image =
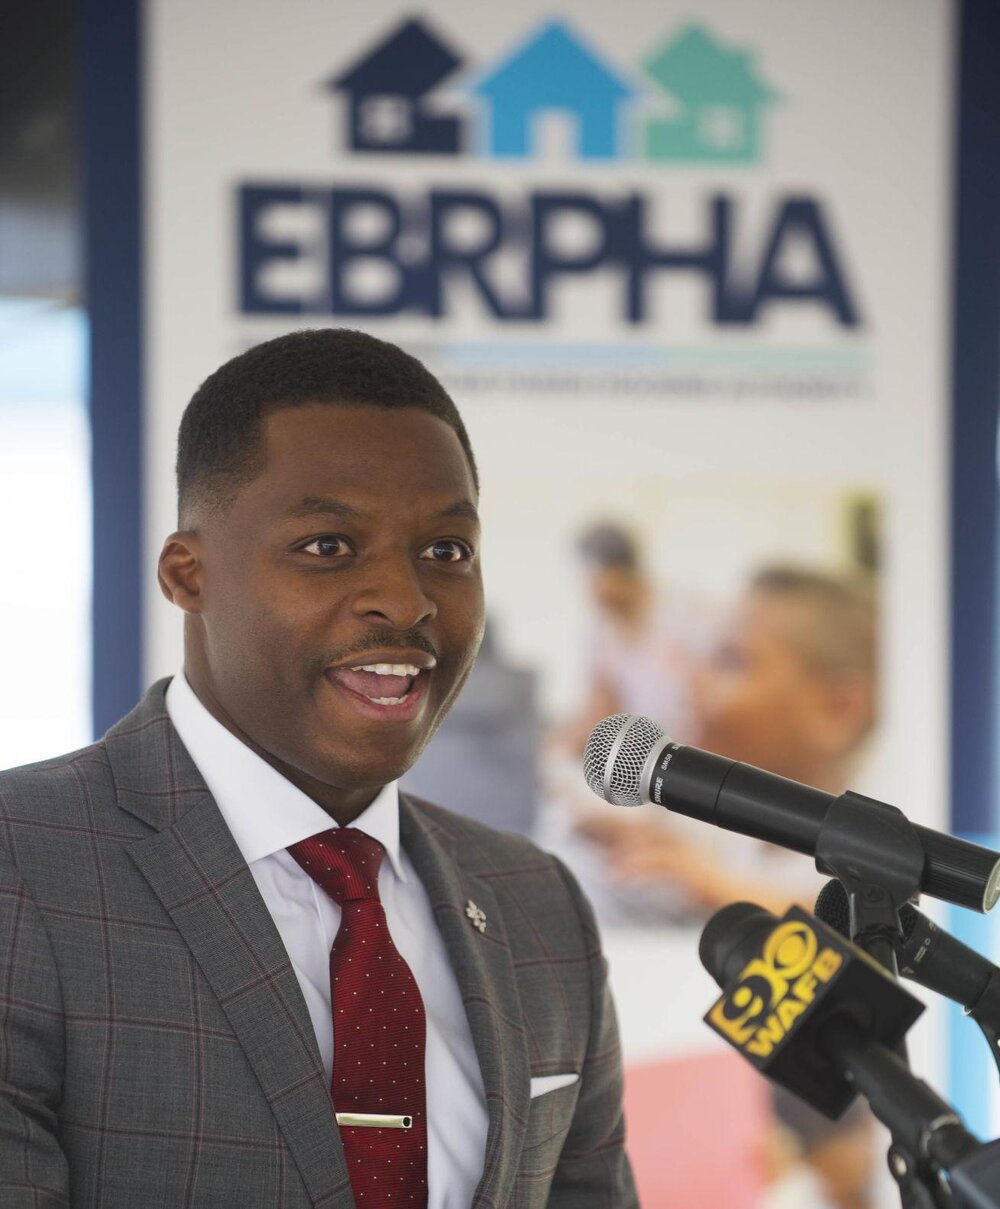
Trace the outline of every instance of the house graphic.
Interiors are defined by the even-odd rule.
[[[648,159],[708,162],[749,163],[760,159],[762,147],[760,130],[762,106],[778,100],[780,96],[759,78],[749,52],[727,49],[700,26],[691,24],[644,63],[645,72],[669,95],[679,111],[670,119],[651,118],[644,128],[643,151]]]
[[[325,86],[329,91],[345,93],[348,100],[348,144],[352,151],[374,153],[459,154],[461,150],[461,125],[458,117],[429,113],[423,103],[425,96],[457,68],[462,60],[420,20],[412,19],[405,22],[345,72],[327,81]]]
[[[526,43],[475,82],[473,93],[484,103],[484,150],[492,156],[526,158],[535,152],[536,122],[541,116],[556,112],[576,120],[576,154],[585,159],[617,158],[626,151],[620,111],[635,89],[616,74],[561,21],[552,21],[542,26]]]

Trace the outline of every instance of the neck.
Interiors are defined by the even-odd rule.
[[[347,790],[329,785],[310,776],[299,769],[285,763],[273,755],[250,743],[251,748],[293,784],[320,806],[330,818],[340,826],[347,826],[354,822],[371,804],[383,787],[365,787],[353,790]]]

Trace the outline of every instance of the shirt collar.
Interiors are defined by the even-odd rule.
[[[227,729],[206,709],[181,672],[172,679],[165,696],[168,715],[218,806],[248,866],[299,841],[339,826],[320,806]],[[398,784],[395,780],[384,786],[363,813],[351,825],[382,844],[398,879],[407,881],[401,859]]]

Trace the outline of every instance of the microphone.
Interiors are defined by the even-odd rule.
[[[911,825],[895,807],[851,792],[839,797],[748,765],[671,741],[657,724],[642,716],[618,714],[603,719],[592,731],[585,750],[584,775],[590,790],[612,804],[631,806],[652,802],[678,813],[815,857],[820,872],[841,874],[823,860],[834,841],[847,836],[867,858],[874,852],[905,888],[911,869],[901,862],[912,859],[912,871],[920,876],[916,890],[980,912],[991,910],[1000,895],[1000,853],[919,825]]]
[[[832,1118],[841,1115],[857,1093],[824,1043],[823,1027],[834,1018],[849,1020],[857,1033],[888,1048],[899,1043],[924,1006],[876,963],[834,931],[795,906],[781,919],[753,903],[739,902],[724,907],[710,918],[702,933],[699,948],[701,963],[725,992],[704,1017],[706,1023],[768,1077]]]
[[[703,1019],[760,1071],[830,1117],[839,1117],[859,1091],[893,1135],[896,1180],[933,1178],[940,1170],[950,1172],[957,1187],[972,1194],[992,1185],[1000,1165],[996,1151],[979,1146],[950,1105],[911,1072],[893,1050],[924,1007],[863,952],[802,909],[794,907],[780,920],[756,904],[741,902],[724,907],[708,921],[698,949],[703,964],[724,992]],[[993,1206],[996,1201],[970,1199],[958,1204]]]
[[[1000,968],[941,928],[907,902],[900,910],[901,934],[887,935],[896,952],[900,974],[960,1004],[979,1025],[985,1034],[994,1058],[1000,1067]],[[818,918],[844,936],[851,937],[851,925],[847,894],[839,882],[833,879],[823,887],[816,901],[815,913]]]

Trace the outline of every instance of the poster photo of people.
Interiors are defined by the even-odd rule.
[[[550,618],[499,612],[490,617],[484,648],[464,694],[404,783],[408,788],[502,827],[522,830],[562,857],[580,880],[598,912],[622,1021],[631,1145],[646,1203],[668,1205],[683,1187],[702,1204],[738,1204],[822,1209],[866,1205],[878,1161],[878,1134],[865,1108],[833,1125],[790,1095],[771,1095],[737,1056],[717,1050],[699,1020],[712,999],[712,983],[696,963],[699,930],[714,911],[733,901],[751,901],[780,915],[795,902],[810,909],[824,881],[807,858],[650,806],[629,810],[606,805],[589,791],[582,774],[583,749],[593,726],[611,713],[640,714],[657,722],[672,738],[831,792],[873,792],[879,777],[879,607],[882,554],[881,500],[864,486],[695,480],[607,487],[608,507],[594,509],[595,485],[580,483],[579,500],[536,483],[538,528],[523,557],[548,570],[553,589],[537,594]],[[703,1160],[721,1094],[744,1106],[735,1168],[729,1130],[715,1164]],[[546,635],[543,657],[516,658],[511,648],[536,628]],[[653,996],[659,1006],[633,1013]]]

